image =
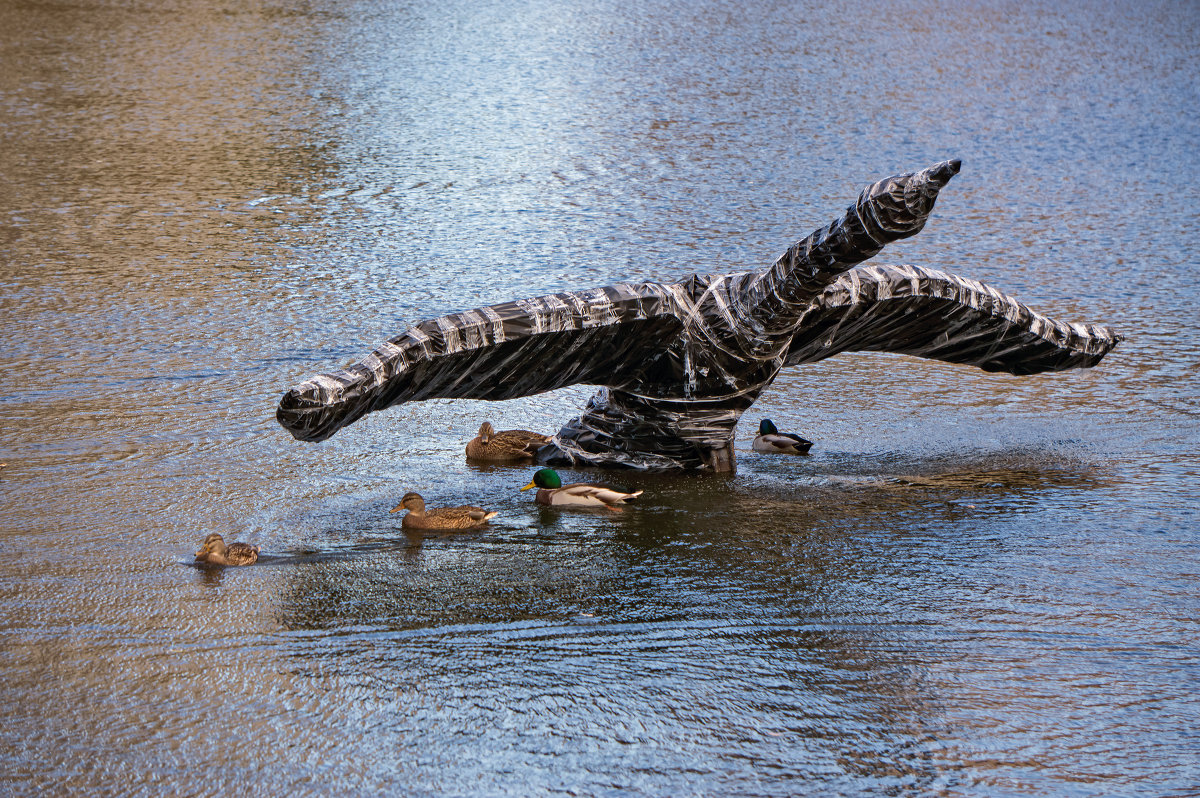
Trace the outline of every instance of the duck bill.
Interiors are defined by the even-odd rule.
[[[395,513],[403,509],[404,509],[403,504],[404,503],[402,503],[388,511],[391,513]]]
[[[521,487],[521,491],[524,491],[535,487],[535,481],[531,481],[530,483],[522,488]]]

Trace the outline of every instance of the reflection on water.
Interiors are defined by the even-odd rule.
[[[0,792],[140,794],[264,791],[321,794],[1179,794],[1195,788],[1200,751],[1185,719],[1195,716],[1199,350],[1192,254],[1197,248],[1196,15],[1176,5],[974,6],[952,13],[920,1],[880,8],[745,4],[493,4],[76,2],[0,5],[0,289],[6,388],[0,392],[0,701]],[[408,324],[442,313],[567,288],[757,267],[839,213],[868,180],[954,156],[965,162],[925,231],[882,255],[987,281],[1057,318],[1112,323],[1129,337],[1097,370],[1023,379],[886,355],[836,358],[783,374],[746,419],[736,475],[564,473],[646,493],[622,514],[539,508],[525,492],[529,467],[466,465],[461,452],[480,424],[551,431],[577,413],[592,391],[584,386],[506,403],[429,402],[378,413],[318,446],[295,443],[272,419],[279,393],[299,380],[359,355]],[[455,535],[407,535],[389,510],[408,489],[436,504],[479,504],[500,513],[485,530]],[[190,553],[213,530],[263,546],[254,567],[195,568]],[[817,442],[807,458],[753,456],[748,446],[760,414]]]

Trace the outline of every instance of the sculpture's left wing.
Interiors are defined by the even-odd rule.
[[[297,440],[322,441],[365,414],[402,402],[438,398],[511,399],[580,383],[615,384],[642,367],[662,342],[677,336],[681,326],[668,291],[657,283],[625,284],[531,298],[484,307],[425,321],[386,341],[362,359],[337,372],[318,375],[288,390],[281,399],[275,417]]]
[[[1061,322],[1040,314],[1014,299],[979,282],[916,266],[862,265],[848,271],[817,296],[799,321],[785,365],[813,362],[847,351],[879,351],[906,354],[1021,375],[1093,366],[1122,339],[1109,327]]]

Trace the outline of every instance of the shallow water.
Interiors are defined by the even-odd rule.
[[[0,463],[0,793],[218,794],[252,782],[269,794],[703,794],[1186,795],[1200,788],[1198,533],[1200,498],[1200,319],[1193,253],[1200,251],[1199,15],[1191,2],[977,3],[540,3],[126,2],[29,0],[0,6],[0,312],[3,316]],[[1110,323],[1129,337],[1096,369],[1021,379],[886,354],[846,356],[786,372],[762,397],[741,429],[736,476],[568,473],[646,491],[625,513],[542,511],[522,492],[529,468],[467,466],[460,452],[481,421],[552,431],[579,411],[592,389],[579,387],[505,403],[438,401],[391,408],[317,445],[296,443],[272,417],[282,391],[356,357],[409,324],[450,311],[563,289],[764,266],[799,237],[837,217],[865,183],[955,156],[965,162],[922,233],[878,255],[982,279],[1057,319]],[[501,513],[485,532],[412,540],[387,511],[411,488],[435,504],[479,503]],[[261,565],[222,572],[191,567],[191,553],[211,530],[263,545]],[[817,442],[809,458],[772,460],[749,452],[754,420],[765,415]]]

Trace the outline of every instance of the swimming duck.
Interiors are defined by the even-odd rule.
[[[230,566],[251,565],[259,559],[260,546],[239,542],[229,544],[225,543],[222,535],[218,533],[210,533],[206,537],[200,550],[196,552],[195,561],[216,565]]]
[[[641,495],[643,491],[639,490],[632,493],[623,493],[606,487],[584,483],[573,483],[564,486],[558,473],[550,468],[542,468],[535,473],[530,483],[521,489],[523,491],[535,487],[539,488],[535,497],[537,503],[549,506],[602,507],[616,508],[614,506]]]
[[[770,419],[761,419],[758,435],[753,440],[752,447],[753,451],[768,453],[807,454],[813,443],[793,433],[780,433],[774,424]]]
[[[466,456],[473,459],[499,462],[532,459],[539,448],[550,441],[550,436],[526,430],[507,430],[496,433],[490,422],[485,421],[480,427],[478,435],[466,445]]]
[[[407,492],[401,501],[391,512],[395,513],[403,509],[409,510],[402,520],[402,528],[411,529],[469,529],[481,527],[498,514],[496,511],[488,511],[476,506],[463,506],[426,509],[423,497],[416,492]]]

